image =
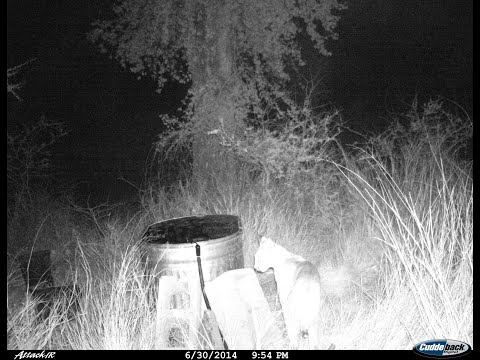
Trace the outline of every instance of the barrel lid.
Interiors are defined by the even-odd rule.
[[[238,216],[230,215],[205,215],[203,216],[191,216],[172,219],[162,221],[149,225],[143,234],[141,240],[149,243],[170,244],[180,244],[192,242],[196,242],[210,240],[225,237],[236,233],[241,230],[240,220]]]

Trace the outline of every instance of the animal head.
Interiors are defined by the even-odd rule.
[[[259,247],[255,255],[255,262],[254,267],[257,271],[262,272],[266,271],[273,266],[272,256],[275,249],[275,243],[270,239],[262,236],[259,243]]]

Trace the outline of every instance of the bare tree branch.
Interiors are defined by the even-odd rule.
[[[11,80],[19,73],[19,72],[21,68],[30,63],[36,60],[36,58],[33,58],[19,65],[7,69],[7,93],[11,94],[17,98],[17,100],[22,101],[22,98],[18,95],[17,91],[21,89],[23,87],[24,83],[25,82],[19,82]]]

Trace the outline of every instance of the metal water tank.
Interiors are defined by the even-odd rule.
[[[204,282],[209,282],[226,271],[243,268],[244,264],[241,221],[237,216],[229,215],[206,215],[204,216],[192,216],[166,220],[155,223],[147,227],[141,238],[143,250],[142,258],[149,274],[159,278],[163,276],[169,276],[175,278],[179,285],[180,290],[175,291],[170,298],[170,308],[181,310],[188,319],[190,333],[197,331],[205,308],[205,304],[201,289],[196,249],[196,245],[200,245],[200,258]]]

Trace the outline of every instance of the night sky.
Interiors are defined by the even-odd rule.
[[[15,66],[33,58],[37,59],[24,68],[21,78],[26,82],[20,94],[24,101],[20,103],[12,96],[7,94],[7,129],[12,132],[19,123],[33,120],[41,115],[65,121],[71,132],[55,149],[58,163],[71,170],[71,176],[94,177],[93,171],[111,172],[115,178],[120,170],[126,178],[138,183],[145,159],[156,136],[163,130],[157,114],[175,110],[185,89],[170,83],[161,94],[155,93],[155,82],[146,80],[139,81],[107,56],[100,54],[85,38],[92,21],[102,16],[108,10],[108,1],[51,0],[37,1],[7,0],[7,67]],[[330,46],[333,56],[317,63],[311,61],[309,71],[320,75],[326,87],[321,100],[341,109],[344,118],[357,131],[381,129],[385,124],[379,121],[386,110],[393,110],[396,105],[410,103],[416,93],[423,99],[439,95],[458,102],[470,113],[472,105],[472,86],[473,2],[465,0],[410,1],[390,0],[364,0],[354,2],[343,16],[338,29],[341,38]]]

